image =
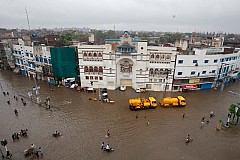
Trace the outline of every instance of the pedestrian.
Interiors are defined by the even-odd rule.
[[[205,125],[204,124],[204,121],[201,121],[201,126]]]
[[[3,93],[4,97],[6,94],[4,91]]]
[[[18,112],[16,108],[14,111],[14,112],[16,116],[18,116]]]
[[[14,100],[16,98],[14,94]]]
[[[8,95],[9,95],[8,91],[7,94]]]
[[[16,96],[16,101],[18,101],[18,98]]]
[[[21,98],[22,103],[23,102],[23,98]]]
[[[136,118],[138,118],[138,112],[136,115]]]
[[[150,123],[148,119],[147,124],[148,126]]]
[[[182,117],[184,118],[185,116],[185,112]]]
[[[8,105],[10,105],[10,100],[7,101]]]
[[[104,149],[104,142],[102,142],[101,147],[101,149]]]
[[[110,136],[109,129],[107,131],[107,137],[109,137]]]

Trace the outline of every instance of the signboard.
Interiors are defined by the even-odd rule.
[[[184,85],[183,84],[182,89],[196,89],[197,87],[197,85],[195,84],[186,84],[188,85]]]
[[[200,79],[191,79],[190,78],[189,83],[199,83],[200,81]]]

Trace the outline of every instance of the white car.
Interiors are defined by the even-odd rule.
[[[120,90],[123,91],[127,90],[126,89],[126,86],[120,86]]]
[[[140,91],[141,93],[140,88],[137,88],[135,89],[136,93],[140,93]]]

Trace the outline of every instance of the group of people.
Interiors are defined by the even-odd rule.
[[[40,146],[37,150],[36,147],[34,144],[30,144],[32,145],[27,149],[24,150],[24,154],[26,157],[34,155],[36,155],[37,159],[38,158],[43,155],[42,150],[42,149]]]
[[[60,132],[56,131],[53,133],[54,138],[55,137],[58,137],[62,135]]]
[[[102,142],[101,147],[102,150],[105,151],[110,152],[115,150],[109,146],[111,145],[107,144],[106,147],[104,142]],[[109,137],[110,135],[110,130],[108,129],[105,137]]]
[[[215,116],[215,115],[212,110],[209,114],[210,119],[211,118]],[[201,124],[201,126],[203,126],[205,122],[205,118],[207,117],[202,117]],[[208,125],[209,121],[209,120],[206,121]]]
[[[108,152],[114,151],[114,149],[109,146],[111,145],[107,144],[106,147],[104,141],[101,146],[101,149]]]
[[[185,142],[188,143],[192,141],[194,140],[189,136],[191,135],[187,135]],[[205,122],[205,118],[207,117],[202,117],[201,122],[201,126],[203,126]],[[212,110],[209,114],[210,119],[211,118],[215,116],[215,115]],[[183,119],[185,116],[185,112],[183,115]],[[208,125],[209,121],[209,120],[206,121]]]
[[[15,140],[19,140],[19,136],[26,137],[27,137],[27,133],[28,129],[21,129],[19,133],[13,133],[12,136],[13,142]]]

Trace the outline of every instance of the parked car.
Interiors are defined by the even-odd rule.
[[[136,93],[145,93],[146,91],[146,89],[144,88],[137,88],[135,89]]]
[[[120,86],[120,90],[123,91],[127,90],[126,89],[126,86]]]

